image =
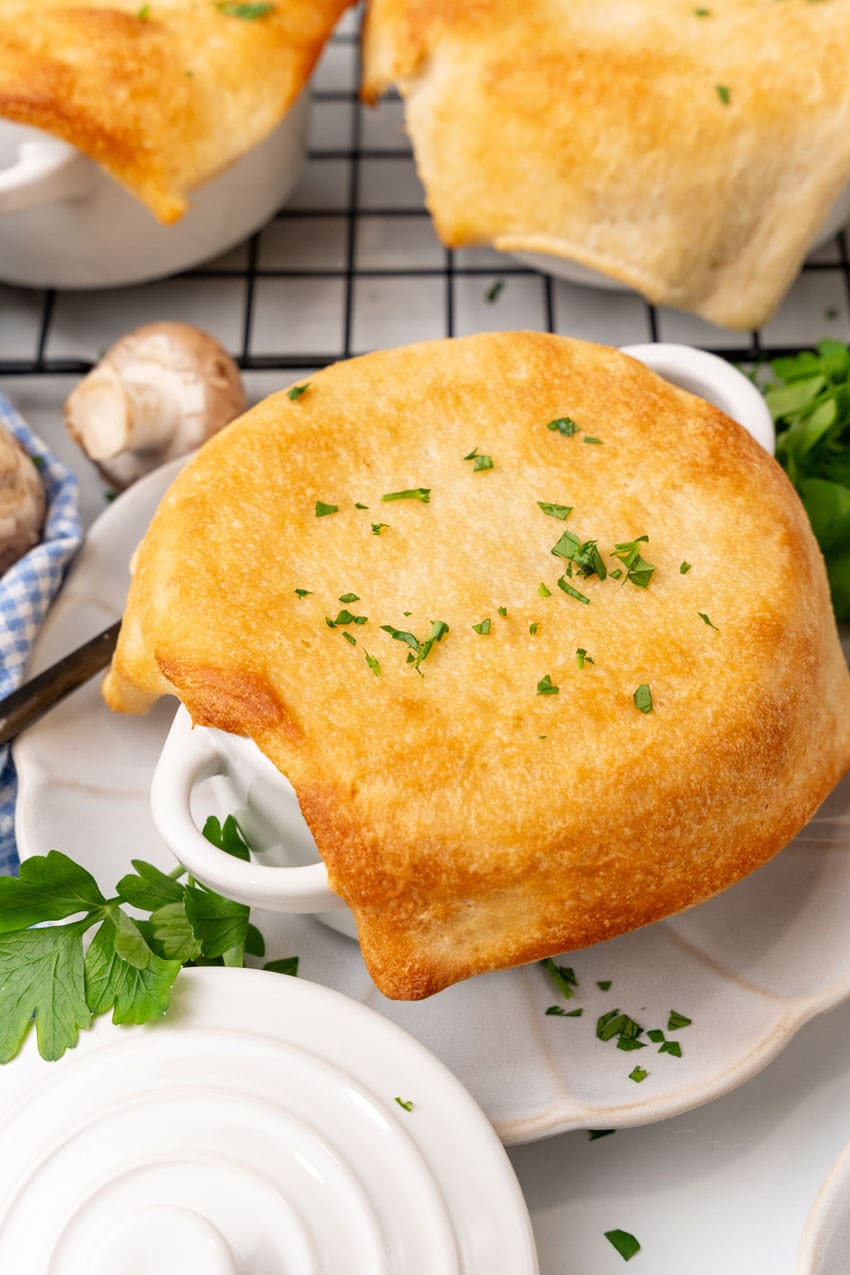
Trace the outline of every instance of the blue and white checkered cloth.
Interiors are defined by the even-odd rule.
[[[0,396],[0,424],[16,437],[32,457],[37,458],[47,498],[47,512],[42,541],[15,563],[0,579],[0,698],[7,696],[24,680],[31,648],[48,608],[62,581],[65,570],[82,540],[77,480],[52,454],[4,397]],[[19,864],[14,831],[16,776],[10,750],[7,746],[0,749],[0,874],[14,872]]]

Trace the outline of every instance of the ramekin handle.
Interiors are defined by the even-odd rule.
[[[204,885],[236,901],[276,911],[298,913],[321,912],[344,908],[344,901],[330,890],[325,863],[289,867],[261,865],[240,860],[218,849],[206,839],[196,826],[190,806],[192,792],[196,784],[223,771],[223,760],[201,732],[177,733],[172,726],[154,772],[151,790],[151,804],[154,821],[161,836],[183,866]]]
[[[23,140],[18,148],[16,162],[0,172],[0,213],[11,213],[83,195],[90,188],[92,177],[91,161],[73,147],[54,139],[47,138],[43,140]]]
[[[770,412],[763,396],[751,381],[723,358],[693,347],[669,343],[650,343],[623,347],[622,352],[639,360],[670,382],[709,401],[744,427],[759,444],[773,456],[775,449],[775,431]]]

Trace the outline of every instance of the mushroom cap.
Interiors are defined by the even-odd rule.
[[[44,489],[37,469],[30,456],[11,433],[0,426],[0,576],[4,573],[40,540],[46,506]]]
[[[231,357],[213,336],[190,324],[161,322],[138,328],[115,343],[66,400],[65,415],[67,429],[108,480],[121,489],[163,463],[191,451],[245,410],[247,401],[239,370]]]

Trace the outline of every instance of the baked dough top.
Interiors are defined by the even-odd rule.
[[[492,243],[501,250],[543,252],[581,263],[637,289],[651,301],[690,310],[718,324],[745,329],[760,326],[776,308],[837,197],[850,181],[850,0],[711,0],[703,7],[685,0],[434,0],[372,0],[365,38],[364,92],[370,99],[395,82],[407,100],[407,120],[437,231],[448,244]]]
[[[850,679],[836,636],[822,559],[799,501],[781,469],[736,423],[613,349],[541,334],[511,332],[435,342],[370,355],[322,370],[299,396],[273,395],[207,443],[168,490],[139,550],[124,623],[105,694],[113,709],[142,712],[160,693],[177,693],[196,721],[249,736],[292,781],[335,888],[354,910],[366,963],[383,992],[417,998],[481,970],[519,963],[598,941],[703,900],[757,866],[792,838],[850,763]],[[634,695],[648,686],[652,711],[640,711]],[[384,497],[422,489],[429,499]]]
[[[339,16],[352,0],[289,0],[268,4],[217,3],[213,0],[89,0],[84,4],[61,0],[0,0],[0,116],[53,133],[93,158],[167,224],[186,212],[189,193],[239,158],[274,130],[298,95]]]

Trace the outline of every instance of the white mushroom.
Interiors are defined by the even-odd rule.
[[[0,427],[0,576],[4,573],[21,557],[40,540],[46,504],[43,486],[34,462],[17,440],[6,430]]]
[[[72,392],[65,404],[65,423],[71,435],[111,483],[122,489],[161,464],[194,449],[246,409],[246,397],[238,368],[222,346],[209,334],[189,324],[162,322],[141,327],[120,339]]]

